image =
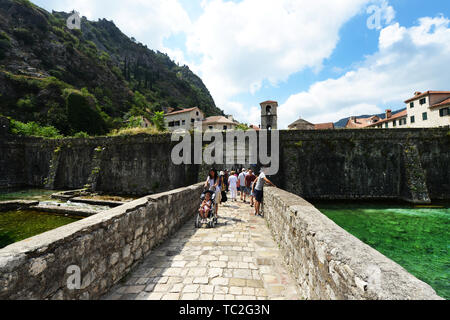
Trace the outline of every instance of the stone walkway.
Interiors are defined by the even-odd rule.
[[[180,229],[175,235],[153,251],[127,278],[113,288],[103,299],[117,300],[245,300],[300,299],[298,288],[284,265],[280,252],[270,233],[264,219],[253,215],[253,208],[239,201],[225,203],[219,210],[219,224],[213,229],[195,229],[193,219]]]

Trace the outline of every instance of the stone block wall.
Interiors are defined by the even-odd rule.
[[[89,185],[97,191],[118,195],[148,195],[190,185],[197,182],[198,167],[193,165],[173,165],[170,155],[174,144],[170,140],[170,135],[152,135],[109,137],[102,137],[86,139],[69,138],[65,139],[46,139],[10,136],[6,139],[0,139],[0,188],[11,187],[45,187],[49,189],[60,190],[79,189]]]
[[[0,250],[0,300],[5,299],[97,299],[107,292],[111,287],[125,276],[154,248],[167,238],[189,219],[195,216],[203,186],[198,184],[192,186],[142,198],[110,210],[85,219],[13,244]],[[68,280],[72,281],[70,266],[78,266],[81,272],[81,289],[70,290],[67,286]]]
[[[309,130],[280,131],[280,172],[273,179],[279,187],[307,199],[403,199],[415,202],[421,199],[449,199],[450,189],[450,169],[448,165],[450,161],[450,132],[444,128],[433,129],[388,129],[330,130]],[[412,164],[408,162],[408,151],[412,148],[416,150],[412,165],[421,170],[412,170],[414,176],[407,175],[412,171],[407,169]],[[418,189],[423,191],[417,197]]]
[[[270,229],[281,249],[286,262],[293,273],[302,291],[301,294],[308,299],[319,300],[337,299],[348,300],[358,299],[369,300],[387,299],[391,300],[416,300],[441,299],[429,285],[416,278],[399,265],[364,243],[341,228],[312,205],[298,196],[276,188],[266,188],[264,198],[264,214]]]

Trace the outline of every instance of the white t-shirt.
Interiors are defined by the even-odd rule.
[[[245,181],[246,173],[242,172],[241,174],[240,172],[239,178],[240,186],[245,186]]]
[[[255,189],[259,191],[262,191],[264,186],[265,182],[264,178],[266,178],[266,175],[262,172],[261,172],[257,180],[256,184]]]
[[[218,185],[215,190],[212,190],[213,185],[214,187],[215,181],[208,176],[208,180],[209,190],[217,192],[220,192],[221,190],[220,186]]]
[[[233,176],[230,176],[228,180],[229,186],[231,188],[235,188],[237,187],[237,183],[238,179],[235,175],[231,175]]]

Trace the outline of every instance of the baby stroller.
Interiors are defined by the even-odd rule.
[[[211,209],[207,218],[207,227],[210,228],[214,228],[217,223],[217,218],[215,215],[215,194],[213,191],[205,190],[202,194],[200,198],[202,202],[204,201],[206,194],[206,193],[210,193],[211,197]],[[197,210],[197,215],[195,221],[195,227],[198,228],[202,227],[202,218],[199,212]]]

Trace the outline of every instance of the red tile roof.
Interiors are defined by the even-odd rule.
[[[227,118],[223,116],[214,116],[206,118],[203,122],[203,124],[229,124],[236,125],[236,123]]]
[[[425,96],[433,94],[449,94],[450,96],[450,91],[426,91],[428,92],[421,93],[405,101],[405,103],[408,103],[413,101],[419,98],[425,97]]]
[[[447,99],[437,104],[432,105],[430,108],[445,106],[450,105],[450,98]]]
[[[314,125],[315,129],[316,130],[320,130],[335,129],[334,124],[335,123],[329,122],[331,123],[326,123],[316,124]]]
[[[279,103],[276,101],[272,101],[268,100],[268,101],[261,102],[261,104],[268,104]]]
[[[368,127],[373,127],[378,125],[381,124],[394,120],[408,116],[407,115],[407,110],[405,110],[403,111],[398,113],[389,118],[381,120],[376,123],[366,126]]]
[[[345,127],[350,129],[363,128],[368,126],[372,124],[371,121],[376,118],[379,119],[381,119],[377,116],[371,116],[373,117],[365,118],[358,118],[353,121],[352,117],[349,119]],[[376,122],[379,123],[379,122],[380,121]]]
[[[169,113],[166,114],[166,116],[179,114],[193,111],[197,109],[200,111],[201,110],[196,107],[193,108],[185,109]]]

